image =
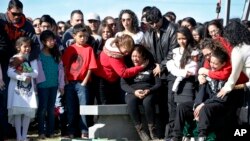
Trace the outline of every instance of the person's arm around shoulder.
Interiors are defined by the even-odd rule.
[[[115,72],[122,78],[128,78],[132,77],[136,75],[141,71],[147,66],[148,61],[140,66],[131,67],[129,68],[126,66],[123,58],[110,58],[109,61],[110,59],[110,63]]]

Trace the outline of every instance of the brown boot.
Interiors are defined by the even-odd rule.
[[[149,141],[150,139],[150,138],[143,128],[142,125],[143,124],[140,124],[135,126],[137,132],[139,136],[142,141]]]
[[[152,140],[158,140],[159,139],[157,135],[157,130],[154,124],[148,124],[149,132],[150,132],[150,136]]]

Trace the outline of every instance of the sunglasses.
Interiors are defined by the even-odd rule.
[[[114,23],[107,24],[111,27],[116,26],[116,24],[115,23]]]
[[[126,18],[128,19],[122,19],[122,22],[129,21],[133,20],[130,18]]]
[[[21,16],[22,14],[23,13],[13,12],[10,11],[11,15],[12,13],[12,16],[16,17],[14,16]]]
[[[159,18],[158,20],[150,21],[147,23],[151,25],[156,24],[161,20]]]

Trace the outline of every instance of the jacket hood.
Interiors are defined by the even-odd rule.
[[[123,58],[124,57],[121,53],[117,46],[114,44],[112,44],[112,42],[114,39],[115,38],[111,38],[107,40],[104,46],[103,50],[105,54],[111,57],[116,58]]]

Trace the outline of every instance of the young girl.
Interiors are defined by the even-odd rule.
[[[8,111],[8,117],[9,123],[10,123],[14,126],[15,126],[17,138],[17,141],[23,141],[27,139],[27,134],[30,121],[31,118],[35,117],[35,111],[37,107],[37,103],[35,95],[34,87],[34,83],[33,79],[37,77],[38,76],[37,65],[37,60],[29,61],[28,58],[29,54],[31,50],[31,40],[27,37],[20,37],[16,42],[16,46],[18,53],[15,55],[10,59],[10,64],[7,73],[10,78],[10,80],[8,88],[8,101],[7,105]]]
[[[177,103],[178,104],[189,101],[193,101],[194,100],[195,92],[195,88],[194,90],[195,84],[195,78],[194,75],[196,74],[186,70],[185,68],[191,61],[191,53],[193,49],[193,37],[190,30],[186,27],[180,27],[177,31],[177,41],[180,47],[173,49],[173,59],[168,61],[167,64],[167,68],[170,73],[168,78],[180,77],[180,76],[185,78],[180,82],[178,89],[174,94],[172,90],[168,90],[168,95],[169,115],[169,125],[168,123],[169,128],[173,128],[174,124],[173,122],[175,118],[176,112]],[[175,80],[173,78],[168,84],[168,88],[171,89]],[[170,131],[167,131],[169,136],[171,136],[171,129],[168,130]],[[192,71],[195,72],[197,71]]]
[[[55,34],[51,31],[50,30],[46,30],[41,33],[40,38],[41,41],[44,47],[43,48],[40,55],[39,56],[39,62],[38,60],[39,68],[39,79],[37,83],[38,93],[38,98],[39,102],[38,109],[38,128],[39,136],[42,140],[43,139],[45,138],[45,134],[49,137],[53,137],[54,133],[54,121],[55,119],[54,114],[54,110],[57,93],[58,88],[59,86],[59,90],[63,95],[64,81],[64,75],[63,66],[60,59],[60,53],[58,48],[56,44],[56,38]],[[47,119],[48,119],[45,132],[45,116],[47,113]],[[43,75],[44,80],[41,80],[41,79]]]
[[[191,53],[191,59],[188,64],[187,63],[184,68],[188,73],[189,71],[190,75],[196,75],[197,73],[198,59],[199,51],[197,50],[193,50]],[[174,82],[172,89],[173,92],[177,92],[178,88],[179,85],[181,81],[185,78],[187,77],[185,76],[177,76],[177,77]]]
[[[198,68],[197,62],[193,61],[191,55],[195,52],[193,49],[193,37],[190,31],[185,27],[180,27],[177,32],[177,41],[180,47],[178,48],[173,49],[173,59],[167,62],[167,67],[171,74],[177,77],[178,78],[184,78],[183,81],[186,77],[186,79],[193,78],[189,76],[195,76],[197,73],[197,66]],[[178,93],[178,95],[175,96],[175,101],[178,102],[188,101],[193,100],[194,96],[191,87],[190,88],[191,91],[188,90],[188,91],[184,93],[182,92],[182,91],[187,88],[184,88],[185,84],[181,87],[185,89],[178,88],[178,83],[174,83],[174,85],[172,89],[173,91]],[[181,93],[183,93],[184,98],[180,98],[183,96],[179,95]],[[191,81],[188,82],[192,83]]]

